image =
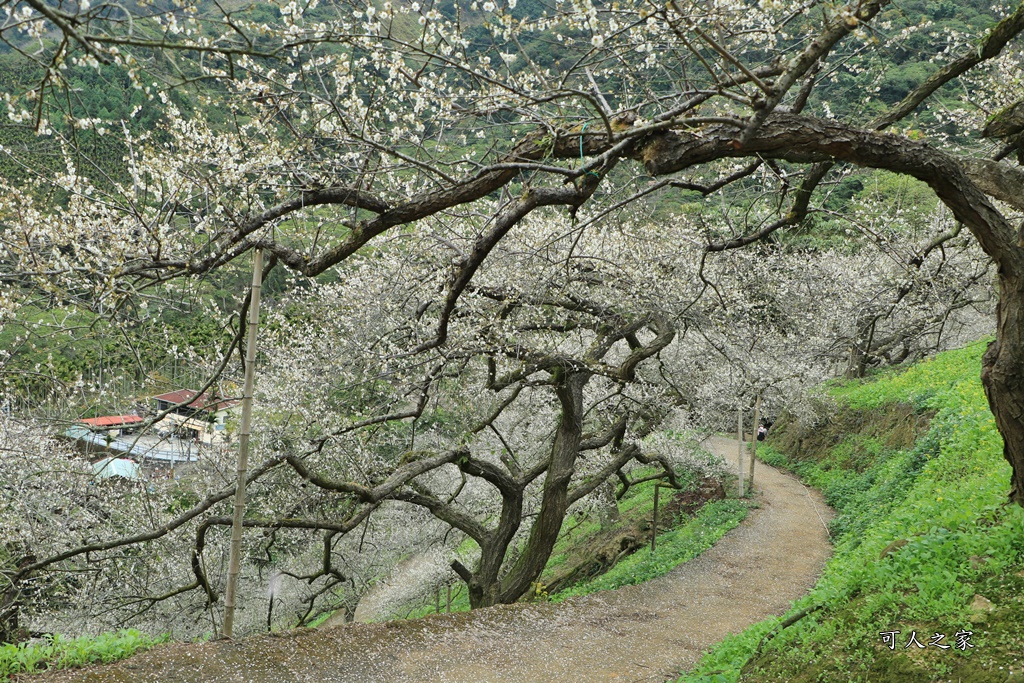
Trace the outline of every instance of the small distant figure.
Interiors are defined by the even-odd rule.
[[[764,441],[766,437],[768,429],[764,424],[758,426],[757,433],[756,437],[758,441]]]

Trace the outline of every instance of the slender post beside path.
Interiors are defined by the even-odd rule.
[[[744,448],[743,425],[743,408],[738,409],[738,425],[737,429],[738,451],[738,486],[739,496],[742,497],[745,495],[744,479],[744,460],[743,456]]]
[[[656,541],[658,522],[658,508],[660,484],[659,482],[655,482],[654,487],[654,497],[653,518],[652,522],[653,528],[651,543],[651,549],[652,555],[656,550]]]
[[[234,503],[227,583],[225,595],[225,607],[222,631],[223,638],[232,638],[236,595],[237,580],[240,569],[240,557],[243,517],[245,505],[247,466],[251,425],[251,415],[254,385],[254,372],[263,262],[262,249],[256,249],[254,253],[253,271],[244,374],[244,383],[242,403],[242,413],[237,467],[236,490]]]

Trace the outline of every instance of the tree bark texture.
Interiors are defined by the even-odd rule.
[[[583,388],[591,377],[589,372],[569,372],[556,390],[561,409],[560,420],[551,449],[551,453],[543,488],[541,506],[525,547],[517,561],[501,579],[496,581],[499,562],[485,575],[479,570],[470,585],[470,601],[473,608],[513,602],[526,592],[542,572],[557,540],[569,502],[568,489],[580,451],[584,408]]]
[[[1019,276],[1011,278],[1000,274],[1000,299],[997,311],[997,339],[989,344],[982,362],[982,382],[998,429],[1004,440],[1004,457],[1012,466],[1010,501],[1024,506],[1024,280]]]

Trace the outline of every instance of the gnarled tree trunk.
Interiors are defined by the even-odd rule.
[[[561,407],[559,423],[550,452],[542,493],[541,505],[525,547],[514,565],[502,576],[500,572],[508,547],[521,522],[522,490],[518,490],[519,497],[504,495],[502,514],[496,531],[481,546],[481,561],[477,571],[471,572],[459,563],[453,563],[453,568],[467,584],[471,609],[513,602],[528,591],[545,567],[557,540],[569,502],[569,486],[581,448],[584,409],[583,389],[591,377],[590,372],[567,372],[555,389]]]
[[[502,581],[496,596],[498,602],[510,602],[523,595],[540,575],[547,563],[556,542],[569,504],[568,493],[570,482],[581,447],[584,409],[583,389],[592,375],[585,372],[570,372],[556,391],[561,407],[561,418],[552,447],[550,459],[543,488],[541,506],[523,553]]]
[[[1004,441],[1004,456],[1012,467],[1011,484],[1009,500],[1024,506],[1024,278],[1016,274],[1008,275],[1000,272],[1000,299],[997,311],[997,339],[990,344],[983,358],[982,371],[982,382],[999,431]]]

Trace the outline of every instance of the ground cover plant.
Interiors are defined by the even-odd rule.
[[[644,546],[618,563],[607,572],[591,580],[566,589],[552,596],[554,600],[558,601],[603,590],[612,590],[622,586],[639,584],[666,574],[677,566],[694,558],[707,549],[745,518],[749,510],[747,501],[733,499],[710,501],[695,516],[658,535],[655,551],[648,546]]]
[[[797,456],[769,446],[758,451],[768,463],[789,468],[810,484],[820,488],[838,514],[831,528],[836,552],[815,589],[783,618],[765,621],[720,644],[680,682],[699,683],[734,681],[952,681],[993,682],[1020,680],[1022,673],[1021,587],[1024,583],[1024,517],[1019,507],[1005,504],[1003,447],[977,376],[985,343],[980,342],[915,365],[904,372],[883,374],[872,380],[842,384],[828,390],[840,411],[859,411],[860,433],[833,435],[833,445],[827,451]],[[883,418],[887,411],[906,410],[907,403],[915,415],[934,413],[927,431],[908,449],[886,445],[893,428],[872,432],[869,415]],[[832,429],[826,424],[815,426],[818,431]]]
[[[37,641],[27,641],[17,644],[0,644],[0,683],[6,683],[12,675],[37,671],[49,668],[67,668],[96,663],[108,663],[125,658],[164,642],[165,638],[153,638],[133,629],[126,629],[111,633],[104,633],[94,637],[88,635],[68,640],[57,633]]]

